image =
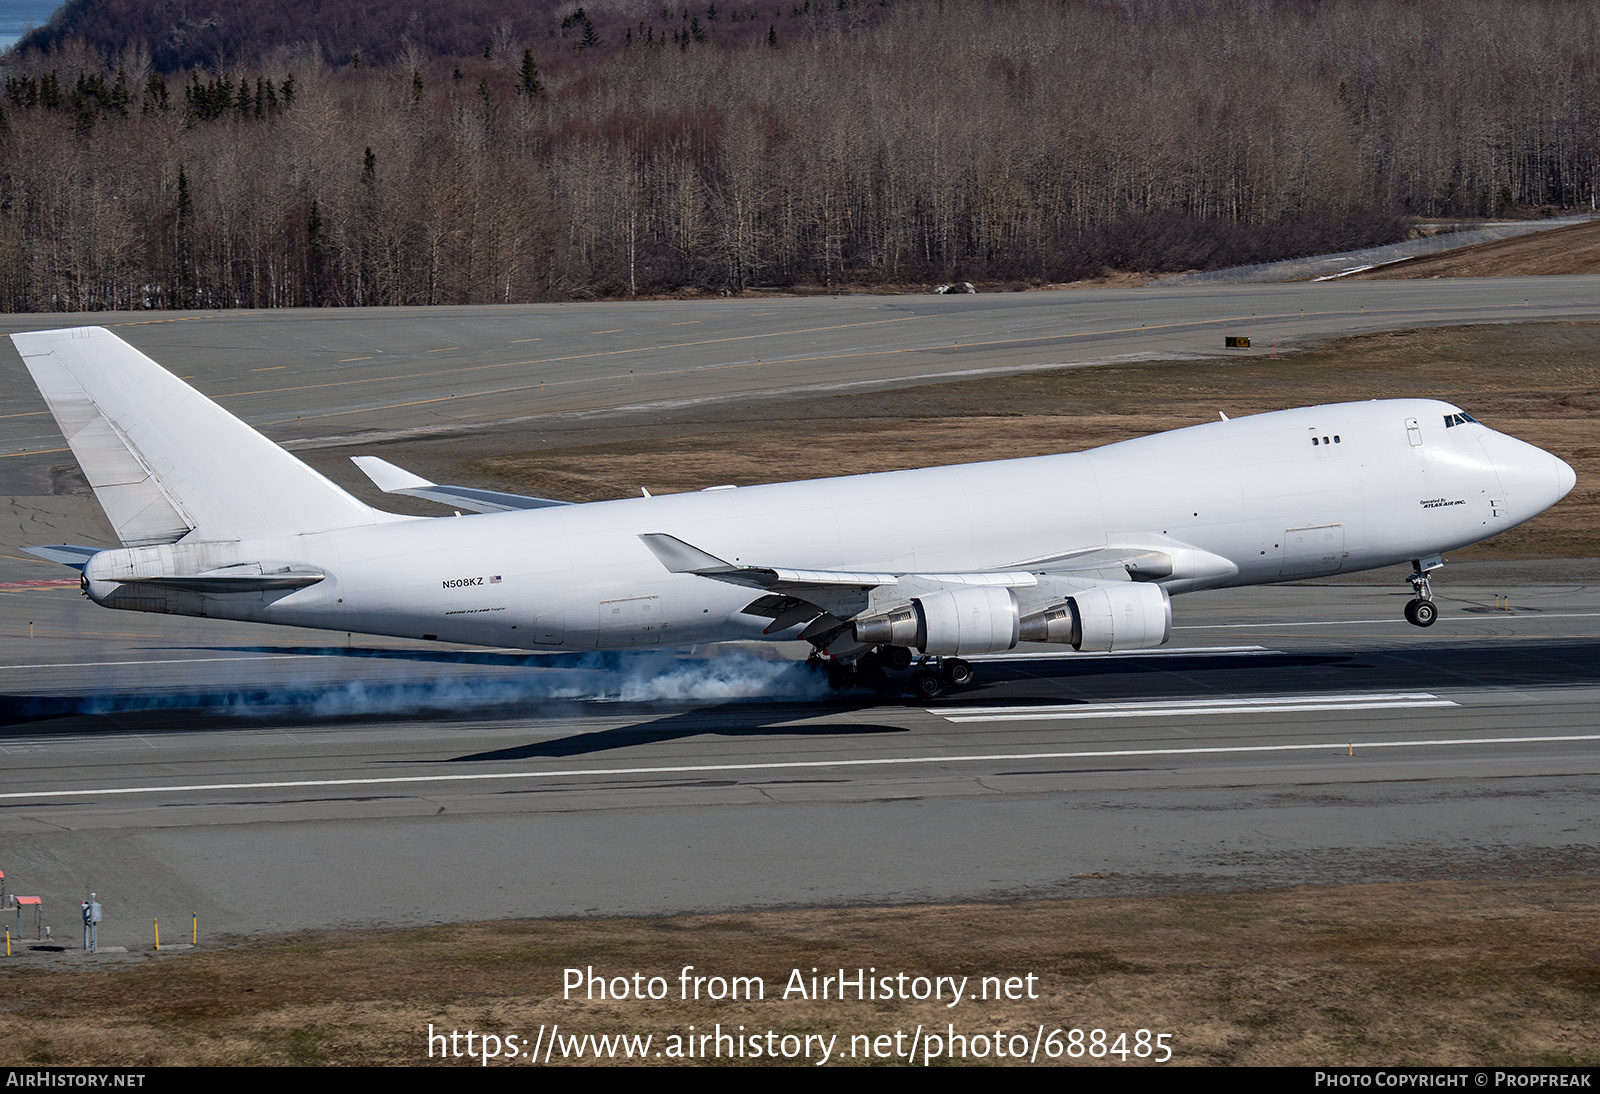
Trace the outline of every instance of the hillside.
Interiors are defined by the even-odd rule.
[[[169,74],[196,68],[256,67],[275,56],[303,57],[317,53],[334,65],[414,63],[419,56],[470,58],[537,47],[548,60],[572,60],[563,70],[641,42],[689,40],[732,48],[766,44],[768,40],[874,19],[891,9],[890,2],[810,3],[706,3],[690,8],[645,0],[601,0],[584,4],[566,0],[305,0],[279,0],[270,4],[242,4],[224,0],[70,0],[49,23],[18,42],[21,50],[47,54],[82,45],[109,58],[143,46],[156,70]]]
[[[1571,208],[1600,187],[1600,7],[1491,0],[1198,6],[1180,0],[794,1],[677,6],[616,0],[583,8],[477,0],[427,6],[304,0],[223,9],[213,0],[82,0],[5,62],[0,114],[0,307],[9,310],[506,302],[777,288],[913,287],[969,279],[988,289],[1077,280],[1111,270],[1205,269],[1357,248],[1401,237],[1404,218],[1496,215],[1524,207]]]

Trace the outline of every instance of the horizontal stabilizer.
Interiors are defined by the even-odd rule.
[[[376,456],[352,456],[352,461],[382,492],[416,497],[480,513],[534,509],[571,504],[563,501],[518,495],[453,485],[438,485]]]
[[[81,572],[92,557],[100,552],[102,548],[73,545],[49,545],[21,548],[26,552],[49,561],[67,565]]]
[[[98,326],[13,334],[12,338],[123,546],[170,544],[184,538],[215,541],[267,538],[408,519],[371,509],[109,331]]]

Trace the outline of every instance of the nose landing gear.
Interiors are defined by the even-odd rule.
[[[1433,625],[1437,618],[1438,610],[1434,602],[1429,573],[1443,564],[1442,556],[1433,556],[1427,559],[1413,560],[1415,569],[1408,579],[1416,596],[1406,604],[1404,612],[1406,620],[1413,625],[1425,628]]]

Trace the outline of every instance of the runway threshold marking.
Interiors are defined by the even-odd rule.
[[[1425,707],[1456,707],[1459,703],[1428,693],[1387,693],[1366,695],[1277,697],[1144,701],[1116,703],[970,708],[951,713],[948,708],[926,710],[954,723],[1009,721],[1163,717],[1207,715],[1390,709]]]
[[[108,795],[372,786],[383,786],[583,777],[780,771],[1004,761],[1009,762],[1075,759],[1080,760],[1307,751],[1328,751],[1341,756],[1349,749],[1470,746],[1492,744],[1566,743],[1600,741],[1600,734],[1581,735],[1386,741],[1343,740],[1301,744],[985,754],[754,763],[575,769],[334,779],[128,787],[105,787],[68,790],[0,793],[0,801]]]

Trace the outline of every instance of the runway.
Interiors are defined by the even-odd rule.
[[[112,912],[102,943],[137,942],[151,917],[200,921],[226,933],[562,914],[628,914],[820,904],[958,900],[1592,870],[1600,751],[1600,599],[1592,563],[1445,569],[1440,624],[1421,632],[1400,620],[1404,580],[1310,584],[1178,597],[1172,646],[1128,656],[1081,657],[1039,647],[983,661],[977,688],[924,705],[903,697],[830,694],[784,651],[731,648],[652,654],[533,655],[99,610],[79,596],[68,572],[17,554],[24,543],[107,541],[53,425],[8,348],[0,410],[0,487],[13,501],[0,544],[0,862],[14,893],[38,890],[65,920],[90,888]],[[603,411],[648,415],[671,405],[1147,356],[1214,355],[1225,333],[1291,342],[1384,327],[1600,314],[1600,278],[1534,281],[1377,283],[929,298],[825,298],[416,311],[108,318],[126,338],[307,458],[360,437],[375,446],[462,429],[524,431]],[[0,328],[36,329],[46,317],[8,317]]]
[[[430,654],[399,643],[314,647],[302,633],[152,618],[146,634],[12,642],[6,659],[0,812],[8,875],[114,892],[129,925],[196,914],[215,931],[250,932],[372,923],[412,924],[527,915],[645,913],[812,904],[982,899],[1591,869],[1600,736],[1593,714],[1600,691],[1600,598],[1587,587],[1512,587],[1510,612],[1488,590],[1451,586],[1440,624],[1424,635],[1395,618],[1404,592],[1383,585],[1283,587],[1179,598],[1180,637],[1163,651],[1085,658],[1039,649],[983,661],[979,687],[934,703],[824,693],[797,667],[759,678],[778,698],[718,699],[767,662],[744,651],[542,659],[491,651]],[[102,613],[64,591],[32,594],[53,636],[73,613]],[[23,705],[44,701],[99,712],[35,717]],[[627,696],[666,674],[660,698]]]
[[[1252,338],[1250,354],[1366,331],[1436,325],[1600,318],[1600,276],[1096,290],[959,296],[862,296],[419,309],[371,309],[0,317],[0,334],[65,325],[105,324],[275,440],[302,451],[359,439],[373,444],[509,424],[521,436],[553,415],[629,409],[657,412],[699,402],[894,386],[996,373],[1121,361],[1218,355],[1228,335]],[[0,401],[0,487],[19,452],[61,451],[61,440],[14,354],[6,347]],[[340,482],[362,482],[349,468],[335,468]]]

